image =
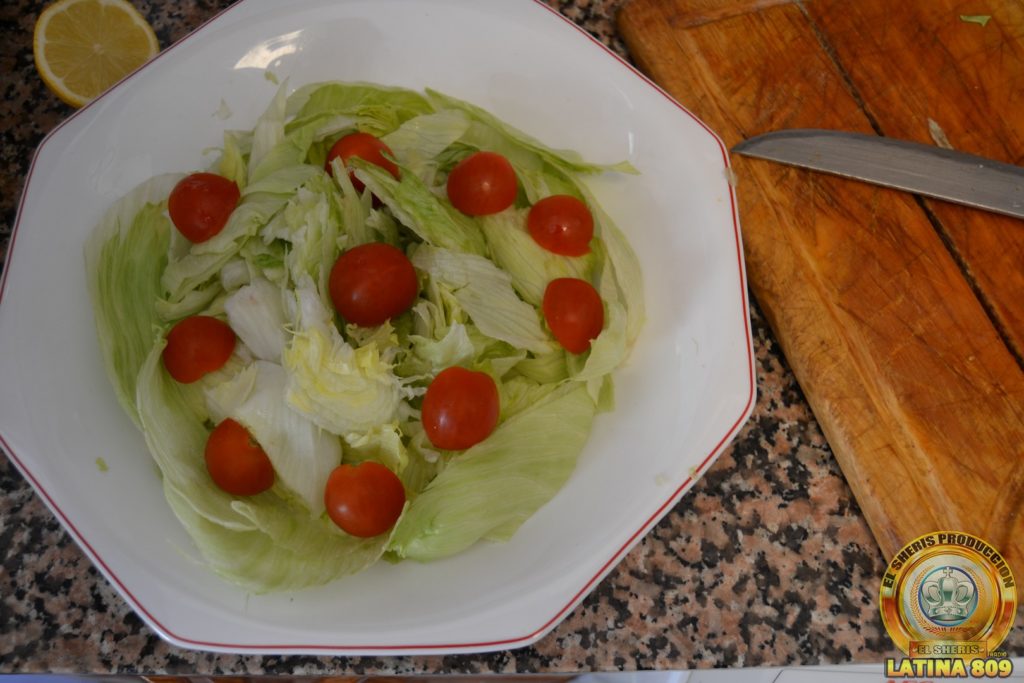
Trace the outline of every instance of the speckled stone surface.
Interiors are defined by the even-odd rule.
[[[573,672],[599,670],[669,669],[878,661],[895,652],[880,622],[876,601],[884,561],[793,376],[755,305],[752,310],[759,400],[753,415],[736,440],[692,490],[552,633],[529,648],[481,655],[329,658],[305,656],[236,656],[187,651],[170,646],[151,632],[94,568],[5,457],[0,464],[0,673],[23,672],[274,675]],[[4,254],[31,153],[46,132],[71,113],[39,82],[32,63],[31,32],[42,3],[13,0],[0,5],[0,127],[0,242]],[[151,21],[165,47],[230,3],[210,0],[140,0],[135,2]],[[628,60],[612,18],[623,0],[563,0],[550,3]],[[1024,632],[1019,623],[1004,646],[1012,655],[1024,655]]]

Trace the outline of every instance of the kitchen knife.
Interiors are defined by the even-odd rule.
[[[817,129],[792,129],[773,132],[753,137],[733,147],[735,153],[829,173],[1024,219],[1024,168],[945,148],[872,135]]]

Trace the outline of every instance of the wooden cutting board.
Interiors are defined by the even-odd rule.
[[[981,536],[1003,551],[1020,578],[1024,571],[1024,222],[842,179],[732,155],[750,288],[776,335],[887,558],[920,534],[942,529],[962,530]],[[928,143],[945,139],[952,147],[1019,165],[1024,157],[1024,3],[1005,0],[631,0],[618,15],[619,28],[638,66],[686,107],[717,131],[729,147],[750,136],[781,128],[812,127],[875,133]]]

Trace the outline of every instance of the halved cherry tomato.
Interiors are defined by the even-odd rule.
[[[392,150],[379,139],[367,133],[358,132],[344,136],[334,143],[327,155],[325,163],[325,170],[333,176],[331,161],[335,158],[340,158],[343,165],[354,156],[381,167],[388,171],[397,180],[400,176],[400,171],[397,165],[382,154],[383,151],[393,158]],[[361,193],[365,186],[351,171],[349,176],[356,190]]]
[[[168,211],[172,221],[178,230],[189,240],[194,243],[201,243],[210,239],[222,230],[239,201],[240,193],[236,183],[222,176],[210,173],[196,173],[188,176],[177,183],[168,197]]]
[[[233,331],[224,321],[208,316],[191,316],[180,321],[171,329],[167,336],[167,343],[162,353],[162,360],[169,374],[177,381],[183,383],[192,383],[223,366],[234,352],[236,337]]]
[[[571,195],[553,195],[540,200],[530,208],[527,222],[529,231],[534,240],[542,247],[554,253],[567,256],[580,256],[589,252],[589,244],[593,236],[594,224],[592,215],[585,203]]]
[[[244,426],[229,418],[221,422],[211,433],[206,444],[204,456],[208,472],[216,485],[227,493],[238,496],[249,496],[258,494],[270,488],[274,484],[275,475],[270,459]]]
[[[454,366],[441,371],[429,385],[423,400],[421,413],[423,426],[429,439],[434,446],[447,450],[461,450],[466,449],[484,440],[494,431],[499,418],[500,400],[495,382],[488,374]]]
[[[581,354],[589,348],[591,341],[601,333],[604,323],[604,306],[599,294],[589,282],[575,278],[560,278],[552,281],[547,286],[542,303],[542,310],[546,321],[557,341],[567,350],[575,354]]]
[[[408,258],[402,251],[386,243],[373,242],[357,246],[341,254],[332,268],[329,279],[329,290],[335,308],[348,322],[365,327],[379,325],[409,309],[416,297],[418,290],[418,282],[415,270]]]
[[[332,521],[349,535],[365,538],[376,536],[389,530],[395,524],[402,512],[406,498],[404,486],[398,477],[387,467],[374,461],[365,461],[357,465],[343,464],[333,470],[326,484],[324,500],[327,512]]]
[[[470,155],[458,163],[450,172],[447,182],[447,195],[453,206],[460,211],[471,216],[479,216],[499,213],[513,204],[517,193],[517,182],[515,172],[510,162],[503,156],[495,152],[481,151]]]

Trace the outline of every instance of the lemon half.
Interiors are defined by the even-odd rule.
[[[59,0],[42,11],[35,25],[33,46],[36,68],[45,84],[64,102],[77,107],[84,105],[140,66],[159,52],[159,45],[153,29],[142,15],[127,0]]]

